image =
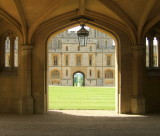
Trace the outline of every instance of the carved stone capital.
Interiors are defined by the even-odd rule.
[[[24,45],[20,45],[20,48],[23,50],[32,50],[33,49],[33,45],[31,44],[22,44]]]

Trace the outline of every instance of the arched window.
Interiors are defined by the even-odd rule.
[[[105,73],[105,78],[113,78],[113,71],[109,70],[108,69]]]
[[[10,37],[6,37],[5,42],[5,67],[11,67],[11,58],[10,60],[11,54],[11,46],[10,48],[11,44],[10,46],[11,40],[10,42]]]
[[[57,70],[53,70],[51,74],[51,78],[56,79],[60,77],[60,72]]]
[[[146,39],[145,38],[146,42],[146,67],[153,68],[155,68],[160,67],[159,62],[160,57],[159,48],[160,44],[159,46],[159,36],[157,35],[153,35],[151,34],[150,36],[150,33]]]
[[[1,60],[3,60],[2,67],[7,68],[8,70],[8,68],[13,70],[14,69],[18,67],[18,37],[14,34],[12,32],[8,32],[6,35],[5,33],[3,37],[2,35],[3,43],[4,43],[2,49],[3,47],[4,52],[5,53],[0,55],[4,56],[1,58],[5,58]]]
[[[54,66],[57,66],[58,64],[58,56],[53,56],[53,62]]]

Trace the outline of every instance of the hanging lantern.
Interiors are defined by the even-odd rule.
[[[83,47],[87,46],[87,40],[89,35],[89,31],[88,31],[84,28],[85,24],[89,21],[94,21],[94,20],[83,15],[79,16],[75,18],[71,19],[71,21],[75,21],[79,23],[81,27],[81,28],[78,32],[77,30],[77,34],[79,42],[79,46]]]
[[[77,34],[79,42],[79,46],[83,47],[87,45],[87,40],[89,35],[89,31],[88,31],[83,27],[86,25],[82,24],[81,27],[81,28],[78,32],[77,30]]]

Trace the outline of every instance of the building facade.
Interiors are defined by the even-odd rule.
[[[75,74],[80,73],[82,74],[83,79],[81,86],[114,86],[115,84],[115,47],[113,39],[107,35],[101,32],[94,29],[89,28],[89,32],[88,43],[86,47],[80,47],[78,43],[78,40],[76,31],[65,31],[59,34],[52,38],[51,39],[48,44],[48,55],[49,79],[49,83],[50,85],[63,86],[76,86],[74,78]]]

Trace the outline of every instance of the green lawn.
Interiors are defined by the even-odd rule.
[[[61,109],[66,110],[64,109],[71,110],[69,109],[89,110],[91,109],[96,110],[115,110],[115,88],[107,88],[89,87],[49,87],[49,109]]]

